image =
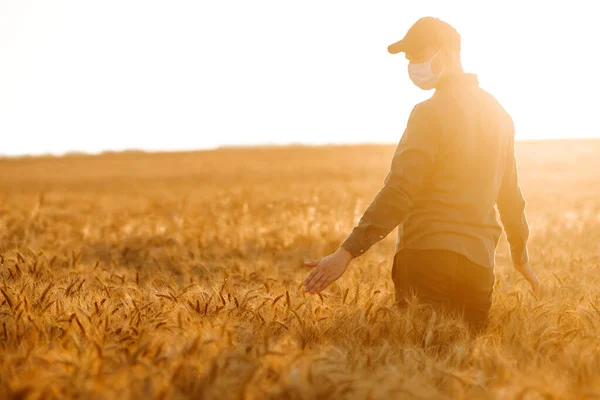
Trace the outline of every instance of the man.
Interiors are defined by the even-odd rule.
[[[372,245],[381,240],[395,227],[399,226],[392,275],[396,290],[396,301],[399,305],[411,293],[416,293],[420,300],[434,305],[461,311],[469,325],[477,329],[484,327],[487,321],[494,281],[494,257],[502,229],[496,218],[496,205],[509,242],[512,260],[516,268],[530,283],[535,294],[540,290],[536,275],[529,264],[527,245],[529,230],[524,212],[525,204],[518,182],[514,145],[514,127],[512,119],[492,95],[480,88],[476,75],[464,72],[460,61],[461,39],[457,31],[447,23],[432,17],[425,17],[418,20],[408,31],[403,39],[389,46],[388,51],[393,54],[403,52],[409,61],[408,74],[413,83],[424,90],[436,89],[433,96],[413,108],[403,135],[397,147],[384,185],[367,209],[357,225],[334,253],[318,261],[306,262],[305,265],[315,267],[304,280],[305,291],[313,293],[323,290],[342,275],[352,259],[364,254]]]

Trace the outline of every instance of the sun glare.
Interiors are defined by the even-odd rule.
[[[4,2],[0,14],[0,131],[11,138],[0,151],[5,154],[63,153],[67,151],[93,152],[124,149],[175,150],[209,148],[221,145],[359,143],[397,143],[413,105],[432,94],[418,89],[408,80],[405,58],[388,54],[385,47],[402,37],[410,25],[422,16],[432,15],[451,23],[462,35],[464,69],[478,75],[482,86],[496,96],[515,119],[518,139],[547,139],[598,136],[594,102],[587,99],[600,88],[600,76],[592,71],[598,57],[590,41],[600,35],[590,2],[546,3],[541,9],[537,3],[509,1],[496,4],[462,1],[401,2],[389,1],[366,5],[343,2],[303,2],[301,6],[267,1],[253,3],[193,2],[87,2],[38,0],[33,2]],[[579,54],[577,60],[562,54]]]

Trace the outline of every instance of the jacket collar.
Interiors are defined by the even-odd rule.
[[[476,74],[468,73],[461,73],[456,75],[445,76],[441,78],[436,87],[436,91],[444,91],[456,87],[470,85],[480,85]]]

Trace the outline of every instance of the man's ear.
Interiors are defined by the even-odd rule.
[[[453,57],[452,51],[445,47],[443,48],[442,48],[440,53],[441,57],[442,65],[447,66],[451,65]]]
[[[432,65],[432,72],[435,74],[441,73],[439,72],[448,67],[451,63],[451,59],[446,48],[441,48],[433,60]]]

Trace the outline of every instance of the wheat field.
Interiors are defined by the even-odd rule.
[[[301,263],[330,254],[348,234],[384,181],[395,145],[223,149],[192,153],[106,153],[98,156],[32,157],[0,160],[0,398],[27,399],[396,399],[575,399],[600,398],[600,261],[597,250],[600,236],[600,142],[595,141],[519,142],[517,151],[521,182],[531,228],[530,255],[544,289],[538,299],[510,264],[504,236],[497,252],[496,281],[489,326],[481,335],[472,338],[461,320],[429,311],[414,300],[406,310],[395,308],[391,269],[396,231],[351,263],[345,275],[319,295],[302,292],[301,282],[310,270]]]

